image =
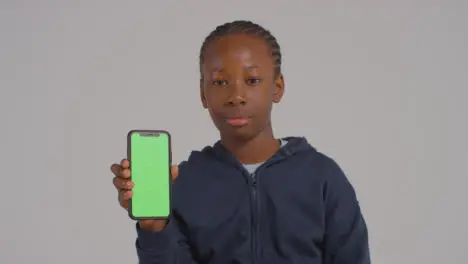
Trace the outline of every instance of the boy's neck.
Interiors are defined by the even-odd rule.
[[[280,148],[280,142],[276,139],[271,131],[265,131],[248,141],[243,141],[232,139],[221,138],[221,141],[224,147],[230,152],[243,164],[254,164],[263,162],[267,160],[273,156]]]

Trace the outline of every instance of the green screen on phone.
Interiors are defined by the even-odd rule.
[[[170,188],[171,184],[170,167],[170,138],[168,132],[134,131],[129,133],[129,155],[131,174],[131,179],[134,183],[133,196],[130,201],[129,210],[130,217],[134,219],[153,219],[168,218],[170,214]]]

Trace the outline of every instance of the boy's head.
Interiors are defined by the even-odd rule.
[[[202,104],[209,111],[214,123],[219,130],[222,136],[242,140],[249,140],[271,130],[270,117],[273,102],[277,103],[281,100],[284,89],[284,81],[281,72],[281,56],[280,47],[275,38],[268,30],[250,21],[234,21],[217,27],[205,40],[200,50],[200,71],[201,75],[200,86]]]

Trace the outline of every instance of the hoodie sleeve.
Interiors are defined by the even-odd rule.
[[[164,230],[160,232],[148,232],[140,229],[138,223],[136,226],[138,237],[135,244],[139,261],[139,264],[195,264],[199,263],[193,257],[189,246],[185,237],[180,230],[175,219],[171,218],[168,224]]]
[[[166,227],[161,232],[150,232],[140,229],[138,223],[136,224],[137,238],[135,243],[139,264],[199,264],[192,252],[193,252],[185,234],[185,224],[177,212],[177,205],[182,203],[181,196],[176,194],[181,194],[185,193],[183,189],[184,183],[188,171],[191,171],[187,167],[188,163],[184,161],[179,164],[179,177],[173,184],[173,208],[171,217]]]
[[[325,197],[325,214],[326,224],[324,255],[326,264],[371,264],[368,240],[368,231],[355,191],[353,187],[339,166],[330,158],[325,169],[327,178],[324,195]]]

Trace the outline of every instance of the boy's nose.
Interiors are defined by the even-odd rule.
[[[231,97],[228,101],[228,105],[232,106],[245,105],[247,102],[246,98],[241,96],[234,96],[236,97]]]
[[[245,88],[243,84],[239,82],[234,83],[236,84],[231,85],[231,87],[229,87],[230,92],[228,97],[227,104],[233,106],[241,105],[245,105],[247,102],[246,94],[245,92]]]

